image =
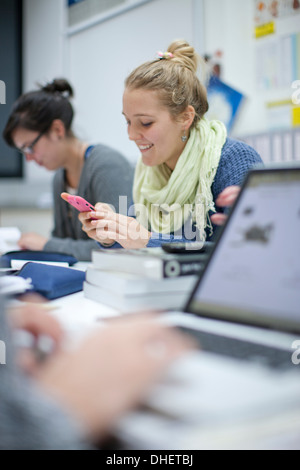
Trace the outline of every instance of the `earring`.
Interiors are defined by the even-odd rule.
[[[181,138],[182,142],[186,142],[187,141],[186,130],[184,130],[184,133],[182,137]]]

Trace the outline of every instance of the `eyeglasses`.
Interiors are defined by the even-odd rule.
[[[23,148],[17,148],[17,150],[23,154],[28,154],[32,155],[34,152],[34,147],[40,139],[45,133],[45,130],[38,135],[30,145],[22,147]]]

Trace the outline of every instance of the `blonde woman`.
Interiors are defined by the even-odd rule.
[[[203,240],[212,240],[215,229],[213,222],[218,223],[222,222],[222,214],[212,215],[222,207],[229,205],[235,198],[245,174],[254,165],[262,162],[255,150],[243,143],[228,138],[224,124],[218,121],[208,121],[205,117],[208,107],[206,89],[197,77],[198,57],[194,49],[184,40],[172,42],[166,53],[158,53],[158,59],[143,64],[135,69],[126,79],[123,100],[123,113],[127,123],[129,139],[136,143],[141,153],[135,172],[133,189],[134,211],[130,217],[114,213],[104,204],[96,204],[96,213],[79,215],[84,231],[93,239],[97,240],[104,248],[119,247],[130,249],[158,246],[165,242]],[[91,215],[98,220],[90,220]]]

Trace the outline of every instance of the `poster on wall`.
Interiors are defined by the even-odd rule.
[[[300,33],[280,36],[274,36],[274,40],[258,44],[255,53],[256,85],[258,90],[261,91],[283,88],[289,88],[294,81],[300,77]]]
[[[225,125],[229,134],[231,133],[239,111],[245,97],[242,93],[225,83],[216,76],[212,76],[207,87],[207,92],[209,107],[207,114],[207,117],[212,120],[217,119],[223,122]]]
[[[300,0],[254,0],[255,8],[254,25],[255,23],[255,37],[258,38],[274,33],[276,28],[276,20],[281,18],[293,16],[300,13]]]

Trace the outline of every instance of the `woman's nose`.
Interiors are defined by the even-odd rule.
[[[132,125],[128,127],[128,135],[130,140],[135,141],[141,139],[141,133]]]

